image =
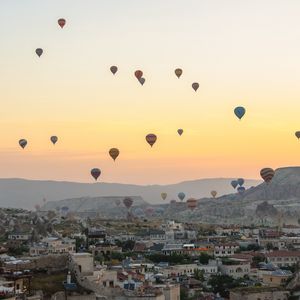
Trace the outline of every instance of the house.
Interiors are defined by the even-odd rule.
[[[268,262],[270,262],[278,266],[279,267],[283,267],[292,266],[300,261],[300,251],[293,251],[283,250],[279,250],[277,251],[273,251],[266,254],[266,255]]]
[[[199,270],[203,271],[205,276],[209,276],[214,275],[218,273],[218,262],[215,260],[209,260],[208,264],[207,265],[203,264],[198,265]]]
[[[263,274],[263,283],[266,285],[273,287],[281,286],[285,285],[288,279],[293,275],[291,271],[283,270],[279,269],[274,271],[269,274]]]
[[[217,257],[227,257],[232,255],[239,249],[239,245],[236,243],[224,243],[216,245],[215,244],[214,251],[214,256]]]
[[[30,240],[31,236],[31,235],[32,234],[28,233],[13,232],[8,235],[8,240],[26,241]]]
[[[219,267],[222,274],[231,276],[236,279],[244,277],[245,275],[249,275],[251,269],[249,261],[239,260],[230,260],[227,262],[223,262]]]

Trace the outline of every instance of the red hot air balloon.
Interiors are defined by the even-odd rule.
[[[146,140],[151,147],[154,145],[157,139],[157,136],[154,134],[149,134],[146,136]]]
[[[139,80],[142,78],[143,74],[144,73],[140,70],[136,70],[134,74],[135,74],[135,77]]]
[[[27,144],[27,140],[25,139],[20,139],[19,141],[19,145],[24,149],[25,148]]]
[[[183,72],[182,69],[178,68],[176,69],[175,70],[175,75],[179,78],[180,78]]]
[[[197,91],[199,87],[199,83],[195,82],[193,84],[192,82],[192,87],[196,93],[196,91]]]
[[[118,70],[118,67],[116,66],[112,66],[111,65],[110,70],[114,76],[117,72]]]
[[[177,131],[180,136],[183,134],[183,129],[178,129]]]
[[[58,140],[58,137],[56,136],[51,136],[50,138],[51,142],[55,145]]]
[[[111,156],[114,161],[115,161],[117,157],[118,157],[120,153],[118,149],[116,148],[111,148],[109,151],[109,155]]]
[[[101,170],[98,168],[94,168],[91,170],[91,174],[93,178],[97,181],[97,180],[101,174]]]
[[[275,171],[271,168],[263,168],[260,172],[260,174],[264,181],[267,183],[271,182],[271,181],[273,178],[275,174]]]
[[[62,18],[61,17],[58,21],[59,26],[62,28],[65,26],[66,22],[66,20]]]
[[[187,207],[193,211],[197,206],[197,200],[194,198],[189,198],[187,201]]]
[[[124,197],[123,203],[127,209],[130,209],[131,205],[132,207],[133,202],[132,198],[128,197],[126,197],[125,199]]]

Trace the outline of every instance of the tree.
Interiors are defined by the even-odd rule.
[[[208,264],[210,258],[211,260],[213,257],[206,253],[201,253],[201,254],[198,259],[201,264]]]
[[[195,279],[200,281],[204,281],[204,272],[203,270],[195,269],[194,273],[194,277]]]

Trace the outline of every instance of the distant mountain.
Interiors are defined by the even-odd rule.
[[[204,179],[189,181],[168,185],[140,185],[109,183],[80,183],[70,182],[48,181],[29,180],[19,179],[0,179],[0,207],[7,207],[25,208],[32,209],[36,204],[43,205],[43,197],[48,201],[57,201],[69,198],[91,197],[118,196],[122,197],[127,196],[139,196],[146,202],[153,204],[163,203],[160,194],[163,192],[169,193],[166,202],[168,202],[172,199],[177,199],[178,192],[184,192],[187,197],[203,198],[209,196],[211,190],[217,190],[219,195],[227,194],[233,191],[230,183],[232,179],[219,178],[221,179]],[[246,180],[245,187],[255,186],[261,182],[257,180]]]

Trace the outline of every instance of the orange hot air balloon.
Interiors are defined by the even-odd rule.
[[[114,76],[117,72],[118,70],[118,67],[116,66],[112,66],[111,65],[110,70]]]
[[[177,131],[180,136],[183,134],[183,129],[178,129]]]
[[[115,161],[117,157],[118,157],[120,153],[118,149],[116,148],[112,148],[109,150],[109,154],[113,159]]]
[[[139,80],[142,78],[143,74],[144,73],[140,70],[136,70],[134,74],[135,74],[135,77]]]
[[[187,201],[187,207],[193,211],[197,206],[197,200],[194,198],[189,198]]]
[[[62,18],[61,17],[58,21],[59,26],[62,28],[65,26],[66,22],[66,20]]]
[[[213,190],[212,192],[211,190],[211,194],[213,197],[214,199],[217,195],[217,191]]]
[[[20,139],[19,141],[19,145],[24,149],[25,148],[27,144],[27,140],[25,139]]]
[[[146,140],[151,147],[154,145],[157,139],[157,136],[154,134],[149,134],[146,136]]]
[[[193,88],[195,92],[197,91],[199,87],[199,83],[195,82],[192,84],[192,88]]]
[[[263,168],[260,172],[260,174],[264,181],[267,183],[271,182],[271,181],[273,178],[275,174],[275,171],[271,168]]]
[[[101,170],[98,168],[94,168],[91,170],[91,174],[93,178],[97,181],[98,178],[101,174]]]
[[[163,192],[162,194],[161,192],[161,198],[164,200],[166,200],[167,196],[167,193]]]
[[[144,85],[145,81],[146,81],[144,77],[139,78],[138,80],[142,86]]]
[[[175,70],[175,75],[179,78],[180,78],[183,72],[182,69],[178,68],[176,69]]]

